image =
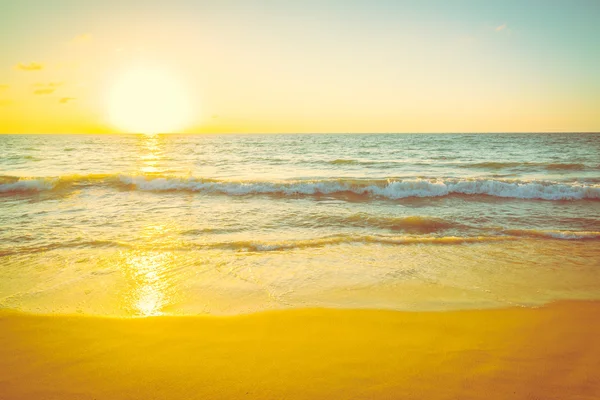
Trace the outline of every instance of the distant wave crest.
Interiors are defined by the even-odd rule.
[[[589,167],[584,164],[578,163],[552,163],[530,162],[481,162],[479,163],[473,163],[459,164],[460,167],[467,168],[490,169],[520,168],[531,168],[544,169],[550,171],[570,170],[575,171],[584,170],[589,168],[594,169],[593,167]]]

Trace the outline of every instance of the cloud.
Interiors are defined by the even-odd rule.
[[[51,82],[46,84],[44,83],[36,83],[32,85],[37,88],[33,93],[36,95],[45,95],[54,93],[57,89],[59,87],[63,85],[63,83],[61,82]]]
[[[9,85],[5,84],[0,84],[0,91],[7,90],[9,87]]]
[[[87,43],[91,41],[92,40],[92,36],[90,34],[86,33],[78,35],[72,39],[72,43]]]
[[[5,100],[0,99],[0,107],[3,107],[12,105],[12,100],[4,99]]]
[[[28,64],[20,63],[15,66],[15,69],[23,71],[36,71],[44,69],[44,65],[40,63],[32,62]]]
[[[63,85],[63,82],[51,82],[46,84],[44,83],[37,83],[33,84],[34,87],[49,88],[58,88],[58,87]]]
[[[59,103],[64,104],[66,104],[72,101],[75,101],[76,99],[77,98],[69,97],[64,97],[59,100]]]
[[[51,94],[57,89],[53,88],[46,88],[42,89],[38,89],[33,92],[36,95],[42,95]]]
[[[505,23],[495,28],[495,31],[498,32],[499,32],[506,29],[507,28],[507,24]]]

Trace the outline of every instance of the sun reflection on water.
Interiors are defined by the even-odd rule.
[[[141,251],[139,252],[133,252],[126,260],[126,273],[130,280],[130,290],[128,296],[129,308],[132,308],[135,314],[143,316],[154,316],[163,314],[162,308],[169,303],[168,288],[168,283],[164,276],[172,262],[170,253],[166,252],[155,252]]]
[[[159,174],[165,171],[161,166],[164,160],[164,140],[160,135],[154,134],[156,135],[140,135],[140,172],[147,174]]]
[[[141,316],[154,316],[164,314],[165,307],[173,304],[173,300],[177,295],[171,272],[172,266],[177,264],[179,256],[171,250],[181,248],[184,244],[184,239],[180,237],[179,232],[181,228],[174,222],[167,224],[158,224],[149,219],[137,235],[138,243],[133,250],[121,253],[123,257],[122,269],[128,283],[126,291],[123,297],[125,302],[124,307],[130,315]],[[138,135],[138,172],[146,176],[158,176],[170,172],[165,163],[168,158],[165,154],[165,148],[167,140],[163,135]]]

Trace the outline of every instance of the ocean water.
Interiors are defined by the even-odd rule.
[[[292,307],[334,307],[424,310],[538,305],[562,299],[600,299],[600,134],[472,134],[153,135],[0,135],[0,308],[40,313],[81,313],[120,316],[175,314],[233,314]]]

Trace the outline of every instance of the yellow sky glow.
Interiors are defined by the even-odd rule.
[[[600,80],[591,67],[595,54],[586,48],[589,37],[571,37],[573,30],[553,33],[550,13],[536,20],[547,25],[527,25],[520,19],[530,11],[516,8],[514,14],[484,9],[478,14],[452,8],[434,15],[414,4],[414,10],[370,5],[346,9],[314,5],[274,5],[269,11],[247,8],[240,2],[237,7],[201,6],[189,1],[178,2],[179,8],[164,5],[135,9],[111,0],[102,7],[83,6],[69,14],[59,12],[68,2],[59,0],[51,18],[42,17],[33,8],[0,6],[0,28],[15,40],[0,39],[0,133],[111,133],[141,131],[173,131],[190,133],[305,132],[455,132],[600,131]],[[38,33],[22,30],[33,22],[41,27]]]

